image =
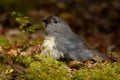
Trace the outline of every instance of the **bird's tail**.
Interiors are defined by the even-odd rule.
[[[92,59],[98,62],[104,61],[115,62],[117,61],[107,56],[106,54],[100,53],[96,51],[90,50],[90,51],[93,55],[91,57]]]

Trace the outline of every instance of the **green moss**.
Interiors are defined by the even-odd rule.
[[[16,76],[15,79],[16,80],[20,79],[27,80],[68,80],[69,78],[67,75],[67,71],[65,63],[57,61],[51,58],[48,58],[42,57],[38,54],[36,54],[29,56],[21,55],[17,56],[15,60],[15,64],[19,64],[23,66],[25,68],[26,72],[23,76],[20,74],[16,73],[12,74]]]
[[[59,62],[50,58],[43,58],[38,56],[40,55],[38,55],[34,57],[36,61],[33,61],[27,69],[27,74],[26,72],[25,78],[29,80],[68,80],[67,73],[67,69],[66,71],[64,63]]]
[[[0,38],[0,46],[6,48],[10,47],[10,45],[9,41],[3,38]]]
[[[120,63],[118,64],[119,63],[115,63],[111,64],[104,65],[106,64],[103,65],[102,63],[100,66],[96,66],[94,69],[90,69],[86,68],[81,69],[75,73],[73,75],[72,79],[75,80],[119,80],[120,78],[120,72],[119,74],[120,68]]]
[[[15,62],[17,64],[19,64],[26,68],[26,67],[30,67],[29,66],[33,60],[31,56],[20,55],[16,57]]]
[[[8,74],[5,73],[6,70],[9,69],[7,70],[11,69],[11,67],[9,68],[6,67],[10,65],[8,65],[4,63],[0,60],[0,80],[8,80],[12,79],[17,80],[120,80],[120,61],[110,64],[112,63],[110,63],[104,64],[106,63],[101,63],[92,68],[87,68],[82,66],[79,70],[73,71],[69,73],[68,74],[68,69],[66,67],[67,65],[63,62],[57,61],[51,58],[48,58],[42,57],[38,54],[33,54],[35,55],[24,56],[26,55],[20,55],[15,58],[10,58],[13,59],[13,64],[18,64],[24,67],[26,72],[27,73],[22,74],[18,73],[19,72],[14,71]],[[70,75],[72,76],[69,76]]]

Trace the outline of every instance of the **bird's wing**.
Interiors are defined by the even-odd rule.
[[[65,57],[65,58],[69,58],[71,60],[85,60],[92,54],[90,53],[86,50],[84,45],[83,42],[79,41],[79,40],[76,36],[76,40],[75,37],[74,39],[70,39],[70,37],[68,36],[64,37],[60,37],[60,39],[56,40],[57,46],[56,46],[58,50],[63,52]],[[75,39],[75,41],[73,40]]]
[[[82,61],[86,61],[92,59],[98,62],[100,62],[104,60],[108,60],[109,61],[114,62],[114,60],[110,58],[106,55],[93,50],[89,50],[88,47],[87,49],[85,45],[84,47],[84,44],[80,41],[75,41],[77,42],[73,41],[73,43],[71,39],[71,42],[69,39],[65,38],[64,37],[64,42],[62,41],[63,42],[60,41],[58,45],[58,49],[64,53],[65,57],[66,58],[70,58],[72,60]]]

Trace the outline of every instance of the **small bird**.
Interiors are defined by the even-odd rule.
[[[115,60],[111,58],[106,55],[93,50],[88,49],[81,37],[78,37],[77,34],[76,34],[72,31],[67,23],[62,19],[56,16],[49,16],[49,17],[43,20],[43,21],[45,24],[45,30],[46,34],[44,42],[42,46],[42,50],[41,55],[43,56],[55,58],[55,59],[65,61],[84,61],[95,60],[93,61],[98,62],[107,61],[114,62]]]

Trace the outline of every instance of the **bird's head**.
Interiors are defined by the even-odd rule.
[[[64,20],[56,16],[49,16],[49,17],[43,20],[43,21],[46,25],[48,24],[55,23],[53,24],[62,23],[64,22]]]
[[[69,27],[64,20],[56,16],[51,16],[43,20],[44,24],[45,22],[45,28],[46,32],[49,36],[51,34],[62,33],[64,35],[67,30],[69,30]]]

